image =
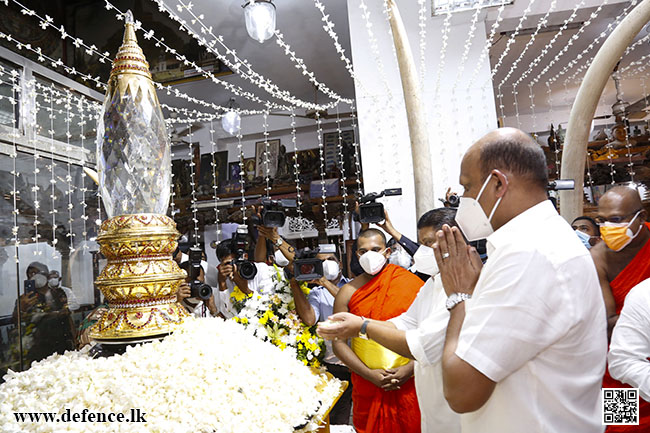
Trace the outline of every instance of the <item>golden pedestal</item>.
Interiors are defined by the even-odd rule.
[[[107,259],[108,263],[95,282],[104,295],[109,307],[90,331],[90,338],[102,343],[119,343],[142,340],[170,334],[189,314],[176,300],[177,289],[186,276],[171,256],[177,246],[178,233],[175,222],[165,215],[151,214],[133,214],[113,217],[103,222],[97,240],[100,245],[100,250]]]

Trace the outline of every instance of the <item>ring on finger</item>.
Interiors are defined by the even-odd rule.
[[[444,259],[448,259],[446,258],[450,257],[450,253],[448,252],[446,252],[442,254],[442,258]]]

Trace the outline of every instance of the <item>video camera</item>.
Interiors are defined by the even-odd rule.
[[[294,276],[297,281],[309,281],[321,278],[323,275],[323,261],[315,257],[320,253],[320,248],[313,249],[305,248],[297,251],[296,250],[294,262]]]
[[[206,301],[211,297],[213,292],[211,286],[208,285],[198,280],[200,274],[202,258],[202,250],[198,248],[190,248],[189,253],[189,259],[190,297]]]
[[[402,194],[402,188],[394,188],[392,189],[387,189],[379,193],[370,193],[364,196],[359,199],[359,222],[364,223],[377,223],[385,220],[385,216],[383,204],[379,202],[376,202],[376,199],[386,196],[396,196]]]
[[[550,181],[546,189],[550,191],[571,190],[575,189],[575,179],[558,179],[553,181]]]
[[[252,217],[251,220],[253,224],[260,225],[267,227],[280,227],[284,226],[286,219],[285,208],[297,208],[296,200],[288,199],[275,200],[267,198],[263,198],[261,201],[262,208],[261,213],[261,219],[256,217]]]
[[[248,230],[245,226],[237,229],[237,231],[231,239],[231,250],[235,257],[232,264],[236,266],[239,274],[243,279],[250,280],[254,279],[257,273],[257,267],[252,261],[248,260]]]

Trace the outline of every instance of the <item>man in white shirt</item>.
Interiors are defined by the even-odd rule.
[[[445,306],[447,297],[442,285],[431,247],[422,244],[417,250],[418,264],[422,273],[435,274],[428,279],[407,311],[399,316],[385,322],[369,320],[365,330],[368,337],[402,356],[416,360],[414,367],[415,384],[421,415],[421,433],[443,432],[448,433],[460,433],[460,416],[453,412],[445,399],[442,386],[442,369],[440,364],[449,314]],[[326,324],[317,331],[327,339],[338,338],[349,338],[358,336],[365,319],[349,313],[338,313],[330,317],[332,323]],[[433,234],[442,228],[443,224],[454,225],[455,209],[439,208],[426,213],[426,225],[423,224],[423,215],[418,223],[418,236],[423,243],[422,235],[425,229],[432,230]]]
[[[462,432],[533,433],[537,432],[572,433],[601,432],[600,387],[604,371],[607,346],[605,310],[595,267],[587,250],[547,199],[547,173],[545,156],[538,144],[524,132],[511,128],[502,128],[484,136],[468,150],[462,161],[460,180],[465,189],[455,218],[460,228],[444,226],[434,247],[445,291],[449,296],[447,303],[450,314],[442,360],[442,367],[445,396],[452,409],[461,414]],[[489,259],[483,268],[475,249],[468,247],[459,228],[468,240],[487,237]]]
[[[241,291],[245,294],[249,294],[254,292],[261,293],[268,293],[274,291],[274,283],[272,277],[274,269],[264,263],[253,262],[257,270],[256,274],[252,279],[248,280],[242,277],[237,265],[234,263],[237,257],[236,253],[236,249],[232,239],[228,239],[223,241],[217,245],[216,252],[217,258],[220,263],[217,268],[219,273],[218,278],[218,291],[217,306],[220,313],[227,319],[234,317],[236,311],[234,310],[230,296],[236,286]]]
[[[623,308],[613,331],[608,358],[610,376],[619,381],[639,388],[641,398],[650,402],[650,363],[648,359],[650,355],[650,279],[646,279],[632,289],[626,297]]]

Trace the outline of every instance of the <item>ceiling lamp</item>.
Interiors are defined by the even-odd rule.
[[[237,105],[234,98],[231,98],[228,105],[229,110],[224,114],[221,121],[222,127],[225,131],[234,136],[239,132],[241,125],[241,119],[240,114],[236,111]]]
[[[243,5],[245,16],[246,27],[250,37],[262,43],[272,37],[276,28],[276,11],[275,6],[271,0],[251,0]]]

